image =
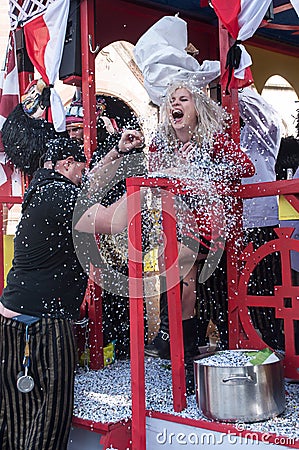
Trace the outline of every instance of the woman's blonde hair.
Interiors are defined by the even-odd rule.
[[[197,114],[197,124],[195,129],[189,139],[195,141],[200,145],[205,140],[212,144],[212,142],[215,137],[215,133],[225,132],[229,125],[230,116],[225,110],[190,81],[174,81],[169,87],[166,94],[165,99],[160,108],[160,120],[159,129],[160,133],[166,137],[168,144],[173,143],[177,140],[176,135],[169,118],[169,113],[171,105],[171,95],[178,89],[185,88],[191,93]]]

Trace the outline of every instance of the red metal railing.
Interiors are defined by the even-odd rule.
[[[144,450],[146,446],[145,416],[146,412],[145,395],[144,360],[144,333],[141,244],[141,221],[139,192],[142,187],[160,187],[167,191],[177,190],[169,180],[163,179],[146,179],[138,177],[127,179],[128,210],[129,270],[131,355],[132,407],[132,450]],[[293,207],[299,211],[297,195],[299,191],[299,180],[290,180],[239,186],[230,193],[241,200],[237,203],[235,213],[238,217],[236,233],[227,243],[228,269],[229,322],[233,331],[229,334],[231,339],[230,348],[237,348],[242,343],[249,346],[254,342],[259,348],[266,345],[262,341],[243,339],[242,319],[238,305],[244,306],[244,302],[240,301],[239,290],[239,282],[242,272],[242,262],[240,258],[241,248],[235,244],[242,231],[241,224],[242,203],[241,199],[248,198],[269,196],[283,194],[292,202]],[[182,319],[180,298],[178,265],[174,263],[178,257],[174,214],[169,214],[169,204],[166,209],[162,201],[163,229],[167,244],[165,248],[165,260],[169,263],[168,268],[172,265],[177,267],[176,275],[177,283],[168,292],[168,302],[172,302],[169,311],[170,340],[172,375],[173,405],[175,411],[182,411],[186,406],[184,365],[183,354]],[[299,287],[294,287],[290,292],[290,286],[281,286],[279,298],[275,295],[268,299],[271,303],[266,306],[281,308],[281,298],[292,296],[293,300],[293,314],[289,311],[279,316],[285,319],[288,327],[291,320],[299,319]],[[286,369],[298,379],[299,355],[295,354],[294,342],[290,343],[290,339],[286,338]],[[292,248],[299,252],[299,240]],[[256,301],[255,306],[265,306],[264,304]],[[286,265],[285,257],[283,263],[283,270]],[[290,364],[294,367],[291,371]],[[284,280],[290,283],[290,279]],[[166,279],[168,274],[166,269]]]

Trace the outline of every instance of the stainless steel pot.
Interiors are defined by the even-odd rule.
[[[210,419],[228,422],[253,422],[267,420],[280,414],[285,410],[285,393],[282,358],[278,354],[279,361],[272,362],[253,366],[235,367],[224,367],[209,365],[209,357],[194,362],[194,370],[196,390],[196,398],[198,406],[206,417]],[[249,351],[247,350],[237,350],[240,351]]]

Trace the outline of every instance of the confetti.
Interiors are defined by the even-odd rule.
[[[80,419],[104,423],[113,423],[131,418],[131,394],[130,361],[116,361],[114,364],[102,370],[86,372],[80,368],[75,378],[75,398],[74,415]],[[213,423],[202,414],[197,405],[195,395],[187,396],[187,408],[183,411],[178,413],[173,410],[172,397],[172,386],[170,362],[166,360],[146,358],[145,363],[146,391],[146,408],[149,410],[195,420],[200,420]],[[299,384],[286,382],[286,408],[283,414],[270,420],[244,425],[246,430],[264,433],[269,433],[294,439],[299,439],[299,423],[298,419],[299,403]]]

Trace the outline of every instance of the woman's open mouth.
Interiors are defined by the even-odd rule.
[[[178,109],[174,109],[172,112],[172,116],[175,122],[176,122],[183,118],[184,114],[183,111],[182,111]]]

